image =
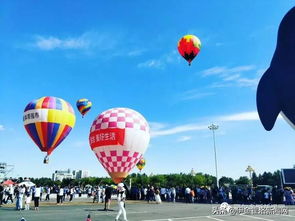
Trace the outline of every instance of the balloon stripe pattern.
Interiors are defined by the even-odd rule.
[[[25,128],[27,132],[34,142],[39,147],[41,151],[46,152],[49,156],[55,148],[64,140],[74,126],[75,122],[75,116],[74,111],[71,105],[67,102],[62,99],[54,97],[44,97],[33,101],[28,104],[25,109],[23,119]]]
[[[94,121],[90,130],[89,143],[96,156],[102,165],[110,175],[115,183],[121,182],[142,157],[148,145],[150,137],[149,132],[149,125],[142,115],[135,111],[127,108],[113,108],[101,113]]]
[[[189,65],[191,64],[192,60],[196,57],[199,52],[201,47],[201,44],[200,39],[193,35],[186,35],[180,39],[178,43],[178,50],[181,55],[184,59],[188,61]]]
[[[83,116],[91,109],[92,103],[92,102],[87,99],[83,98],[84,99],[79,99],[76,103],[76,105],[79,111],[82,115]]]

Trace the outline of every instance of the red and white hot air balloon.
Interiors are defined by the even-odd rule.
[[[143,116],[139,113],[131,109],[125,108],[112,108],[101,113],[94,121],[90,129],[89,142],[92,149],[100,162],[109,174],[115,183],[119,183],[128,176],[128,174],[132,168],[134,168],[145,152],[148,146],[150,138],[149,129],[149,125]]]

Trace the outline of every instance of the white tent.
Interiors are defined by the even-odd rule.
[[[24,186],[28,187],[31,187],[36,185],[30,181],[25,181],[18,184],[18,186],[26,185]]]

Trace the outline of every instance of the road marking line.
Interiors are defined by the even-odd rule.
[[[253,216],[242,214],[240,214],[240,216],[244,216],[249,218],[262,220],[269,221],[274,221],[274,220],[262,218],[260,217]]]
[[[205,217],[207,218],[219,221],[224,221],[226,220],[219,219],[214,217],[208,216]]]
[[[219,221],[225,221],[223,220],[208,216],[196,216],[194,217],[183,217],[167,218],[160,219],[146,220],[141,220],[144,221],[166,221],[181,220],[195,219],[198,218],[207,218],[211,219],[209,218]]]
[[[291,217],[295,217],[294,215],[291,215],[287,214],[289,215],[285,214],[275,214],[278,216],[284,216]]]

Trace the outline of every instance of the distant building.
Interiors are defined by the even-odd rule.
[[[74,179],[79,179],[89,177],[89,171],[85,170],[73,170],[73,173]]]
[[[62,181],[64,179],[73,179],[73,175],[70,169],[66,170],[57,170],[53,173],[52,178],[53,181],[59,181],[57,180]]]
[[[64,179],[78,179],[85,178],[89,176],[89,171],[85,170],[75,170],[71,171],[71,169],[67,169],[69,170],[56,170],[52,175],[52,180],[54,181],[58,181],[56,180],[62,181]]]

